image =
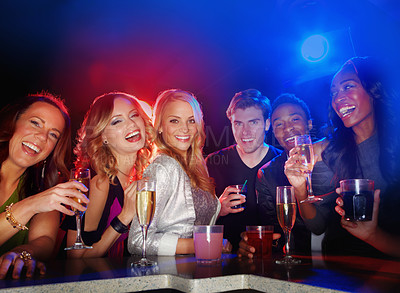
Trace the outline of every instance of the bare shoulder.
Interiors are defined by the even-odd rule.
[[[109,181],[107,176],[103,175],[95,175],[91,180],[90,184],[89,199],[90,201],[87,207],[85,225],[85,231],[95,231],[98,227],[105,205],[108,196],[109,188]]]
[[[101,175],[97,175],[91,179],[90,186],[90,191],[100,195],[106,195],[108,194],[109,186],[109,180],[107,176]]]
[[[329,143],[327,139],[325,138],[322,139],[318,141],[313,144],[314,152],[315,156],[317,157],[317,161],[318,161],[322,160],[322,156],[321,158],[322,153],[328,144]]]

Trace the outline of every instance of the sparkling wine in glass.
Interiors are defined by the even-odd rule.
[[[146,257],[146,245],[147,233],[149,225],[150,225],[154,215],[156,202],[156,181],[151,178],[147,177],[137,181],[136,204],[136,208],[137,216],[142,232],[143,243],[142,250],[142,258],[138,261],[133,264],[140,267],[145,266],[152,266],[157,264],[156,262],[148,260]]]
[[[311,175],[315,162],[314,154],[311,137],[308,135],[301,135],[295,137],[295,146],[299,147],[299,154],[301,155],[303,164],[307,167],[307,174],[306,183],[308,195],[306,199],[299,202],[301,203],[306,202],[310,202],[308,203],[319,201],[323,199],[314,195],[312,187]]]
[[[285,249],[286,253],[283,259],[277,260],[276,261],[277,264],[297,264],[301,262],[299,259],[296,259],[291,256],[290,252],[291,231],[295,222],[296,218],[296,199],[294,193],[294,187],[290,186],[277,186],[276,198],[277,212],[278,221],[280,225],[284,232],[286,240]]]
[[[84,211],[80,211],[72,207],[72,211],[74,211],[76,220],[76,224],[77,234],[76,239],[74,245],[65,248],[65,250],[86,249],[91,249],[94,247],[85,245],[81,237],[81,231],[82,227],[81,222],[82,222],[82,218],[85,212]],[[90,184],[90,169],[77,168],[70,171],[70,181],[74,180],[82,183],[89,189]],[[81,204],[84,205],[79,198],[73,197],[72,199]],[[87,198],[89,194],[89,190],[86,192],[82,192]]]

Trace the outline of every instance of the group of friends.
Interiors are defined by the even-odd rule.
[[[314,142],[315,162],[312,177],[314,193],[324,198],[318,203],[299,203],[307,197],[306,172],[294,143],[295,136],[309,134],[313,127],[310,111],[306,103],[292,94],[284,93],[271,102],[256,89],[243,90],[233,97],[226,112],[232,126],[235,144],[204,157],[203,149],[206,138],[202,111],[199,101],[191,92],[178,89],[165,90],[158,95],[151,119],[134,96],[121,92],[105,93],[93,101],[77,133],[73,165],[79,168],[90,168],[94,174],[91,180],[89,199],[82,194],[90,188],[76,181],[68,181],[68,170],[71,166],[71,124],[68,111],[61,100],[48,93],[34,94],[7,106],[0,113],[0,263],[0,279],[9,274],[18,279],[23,272],[31,278],[36,270],[45,274],[45,261],[52,257],[119,257],[132,254],[141,254],[142,236],[135,209],[136,180],[145,177],[156,178],[156,208],[147,236],[147,254],[156,255],[194,254],[193,225],[224,225],[224,251],[251,258],[256,250],[247,243],[245,225],[273,225],[278,241],[277,250],[282,251],[284,237],[276,216],[276,186],[294,186],[298,212],[293,230],[293,249],[296,254],[311,254],[311,233],[324,235],[322,250],[324,254],[400,257],[400,221],[396,214],[400,207],[399,141],[393,103],[395,96],[386,86],[375,61],[368,57],[354,57],[346,62],[334,76],[331,83],[328,124],[323,138]],[[374,180],[376,189],[372,222],[353,222],[345,220],[338,188],[340,179],[365,178]],[[82,235],[84,243],[94,248],[64,252],[64,247],[74,244],[77,232],[72,207],[85,212]],[[266,144],[266,134],[270,127],[280,148]],[[233,184],[247,184],[247,195],[243,196]],[[233,208],[245,202],[246,208]],[[74,198],[83,202],[87,207],[78,203]]]

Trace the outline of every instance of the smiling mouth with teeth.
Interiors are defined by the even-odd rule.
[[[28,148],[36,153],[39,153],[40,151],[40,149],[36,146],[30,143],[26,142],[22,142],[22,144]]]
[[[138,131],[134,131],[136,132],[133,132],[126,136],[125,139],[128,140],[134,138],[134,137],[139,135],[141,133]]]
[[[250,142],[254,140],[253,138],[249,138],[245,139],[243,137],[242,141],[245,142]]]
[[[177,136],[175,137],[179,140],[189,140],[190,136]]]
[[[294,142],[295,138],[295,136],[292,136],[286,139],[285,138],[285,142]]]
[[[339,109],[340,114],[341,112],[342,117],[345,117],[349,115],[354,111],[356,107],[354,106],[346,106]]]

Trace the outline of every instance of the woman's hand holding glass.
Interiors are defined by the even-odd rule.
[[[379,209],[380,195],[380,191],[378,188],[374,193],[374,201],[373,212],[371,221],[352,221],[344,219],[345,212],[343,208],[343,201],[341,197],[338,197],[336,200],[337,206],[335,207],[335,211],[342,216],[341,222],[341,226],[354,236],[364,241],[369,242],[372,237],[373,239],[377,230],[378,224],[377,226]],[[336,193],[340,194],[341,191],[340,188],[336,188]]]
[[[65,250],[84,249],[92,249],[92,246],[86,246],[83,241],[81,237],[81,231],[82,227],[81,224],[83,215],[85,211],[82,211],[73,207],[71,207],[75,214],[76,222],[76,228],[77,232],[76,239],[74,245],[65,248]],[[70,181],[74,182],[79,182],[83,183],[82,186],[86,187],[86,191],[83,191],[80,187],[79,190],[89,195],[89,187],[91,178],[89,169],[79,168],[70,170]],[[81,204],[80,198],[73,198]]]
[[[26,198],[12,205],[12,215],[23,225],[29,222],[34,215],[53,211],[58,211],[67,215],[75,215],[71,208],[84,212],[86,207],[77,202],[79,200],[86,205],[89,201],[87,197],[78,190],[85,192],[88,190],[82,183],[72,181],[70,182],[62,183],[32,196]],[[73,199],[76,197],[77,201]]]
[[[17,218],[19,222],[25,225],[33,216],[37,214],[36,219],[43,218],[48,212],[57,211],[70,215],[74,215],[74,212],[68,207],[72,207],[80,211],[85,211],[86,207],[72,199],[78,198],[82,203],[87,204],[89,201],[86,196],[82,194],[79,190],[86,192],[88,189],[81,183],[74,181],[62,183],[25,199],[16,203],[12,207],[13,215]],[[32,277],[36,268],[40,274],[44,274],[46,270],[45,265],[41,262],[36,260],[29,252],[28,246],[23,245],[15,248],[0,257],[0,279],[5,278],[8,271],[12,268],[12,278],[18,279],[24,271],[27,278]],[[37,227],[43,227],[43,225],[36,225],[33,228],[33,222],[31,222],[30,230],[35,230],[35,235],[42,233],[41,231],[37,232]],[[50,233],[47,229],[44,232],[45,239],[49,239],[46,233]],[[23,249],[26,246],[26,250]]]
[[[89,203],[89,199],[81,192],[87,192],[88,188],[80,182],[74,181],[70,181],[68,182],[59,184],[42,192],[37,194],[33,197],[29,198],[32,202],[32,206],[35,213],[47,212],[51,211],[56,210],[70,216],[74,215],[72,208],[76,209],[83,212],[86,211],[86,207],[74,200],[74,198],[81,201],[81,202],[86,205]]]

